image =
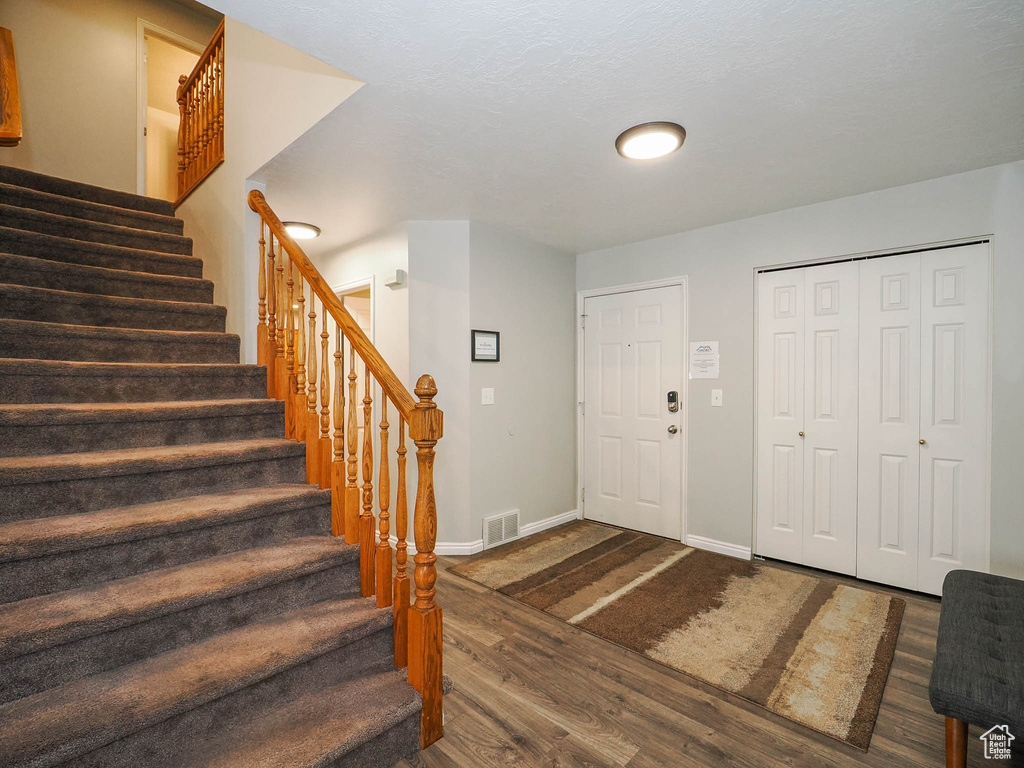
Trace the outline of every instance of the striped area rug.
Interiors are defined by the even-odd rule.
[[[902,600],[811,575],[698,550],[654,536],[578,521],[478,555],[449,570],[590,632],[762,706],[775,713],[866,751],[892,660],[905,604]]]

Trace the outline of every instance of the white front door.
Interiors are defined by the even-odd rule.
[[[677,540],[682,536],[681,479],[683,389],[682,286],[672,286],[586,298],[585,304],[584,351],[584,513],[586,518]],[[671,412],[668,402],[669,392],[677,392],[678,409]]]

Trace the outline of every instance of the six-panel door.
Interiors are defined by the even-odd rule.
[[[684,404],[675,412],[668,411],[667,392],[682,390],[682,324],[681,287],[675,286],[587,298],[585,303],[584,362],[585,408],[584,416],[585,518],[679,540],[681,536],[681,415]]]
[[[756,551],[765,555],[904,587],[939,594],[944,576],[954,568],[988,569],[987,463],[989,267],[987,244],[761,274],[758,289],[758,463]]]

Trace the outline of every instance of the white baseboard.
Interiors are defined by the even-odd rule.
[[[483,539],[479,539],[471,542],[437,542],[435,545],[435,554],[440,555],[469,555],[478,553],[483,550]],[[414,551],[414,547],[410,545],[410,551]]]
[[[580,518],[577,510],[571,510],[554,516],[522,526],[520,527],[520,539]],[[436,542],[435,547],[435,555],[451,555],[455,556],[476,554],[483,551],[483,540],[479,539],[471,542]],[[411,535],[407,538],[408,552],[410,557],[416,554],[415,544]],[[397,544],[397,538],[392,534],[390,540],[393,547]]]
[[[687,535],[685,543],[689,546],[745,560],[751,560],[751,551],[750,547],[744,547],[737,545],[708,538],[692,535]]]
[[[580,518],[578,511],[574,509],[536,522],[520,526],[520,538],[526,537]]]
[[[478,553],[483,550],[483,539],[469,542],[437,542],[435,545],[435,554],[440,555],[469,555]],[[411,535],[407,540],[407,553],[410,558],[416,554],[416,550],[415,543]],[[390,542],[393,549],[397,544],[397,537],[394,535],[390,535]]]

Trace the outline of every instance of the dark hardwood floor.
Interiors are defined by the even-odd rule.
[[[445,700],[445,737],[400,767],[460,768],[594,766],[637,768],[814,766],[944,767],[944,721],[929,706],[927,691],[939,616],[938,599],[854,582],[866,588],[898,594],[908,602],[895,657],[868,753],[862,752],[764,710],[759,707],[570,626],[497,593],[446,572],[463,558],[439,558],[438,598],[445,611],[445,669],[455,686]],[[970,729],[969,767],[996,764],[983,758],[978,729]]]

